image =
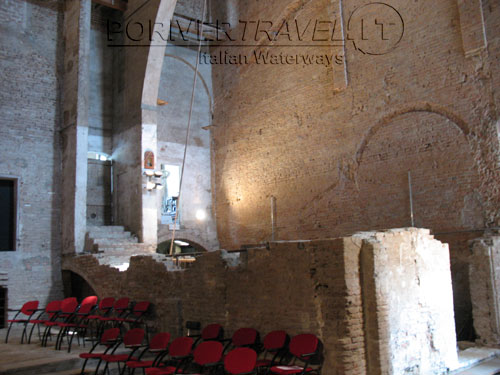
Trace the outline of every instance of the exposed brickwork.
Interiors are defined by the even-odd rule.
[[[349,88],[334,94],[331,72],[323,67],[301,67],[259,64],[214,66],[216,184],[219,233],[222,247],[270,239],[269,196],[277,196],[278,239],[314,238],[350,233],[362,229],[397,227],[410,224],[407,171],[413,171],[416,226],[442,231],[480,228],[486,223],[493,224],[498,213],[495,190],[499,183],[494,162],[498,157],[495,118],[480,115],[488,112],[492,91],[481,84],[485,72],[478,72],[476,62],[465,58],[458,23],[457,1],[449,0],[438,4],[391,2],[401,13],[405,22],[405,35],[400,45],[391,53],[381,56],[362,55],[348,43]],[[240,18],[276,19],[287,4],[275,1],[272,7],[255,2],[240,5]],[[296,15],[298,19],[320,18],[330,10],[328,1],[312,0],[305,3]],[[354,1],[344,5],[346,15],[355,10],[362,2]],[[239,53],[250,53],[251,48],[232,49]],[[273,53],[286,52],[284,48],[269,48]]]
[[[61,61],[62,46],[60,36],[62,22],[61,1],[0,1],[0,72],[1,77],[0,94],[0,176],[18,177],[18,207],[17,250],[13,252],[0,252],[0,273],[5,273],[8,281],[9,308],[18,308],[28,299],[40,299],[41,305],[49,299],[62,297],[59,253],[61,249],[60,222],[60,139],[57,131],[59,124],[59,86],[58,71]]]
[[[241,254],[237,266],[228,261],[223,252],[211,252],[202,257],[189,269],[182,271],[167,271],[165,265],[149,256],[133,257],[126,273],[101,264],[91,255],[64,258],[63,268],[81,275],[101,297],[129,295],[133,300],[151,300],[155,305],[155,314],[150,323],[157,329],[165,329],[175,334],[181,334],[186,320],[198,320],[205,324],[216,322],[224,325],[228,337],[238,328],[248,326],[256,327],[263,335],[274,329],[284,329],[291,335],[307,332],[316,333],[324,343],[325,353],[324,374],[374,375],[382,362],[385,373],[399,375],[398,366],[402,366],[401,359],[408,352],[395,346],[395,341],[415,337],[414,345],[423,345],[412,357],[413,364],[421,364],[422,374],[437,374],[443,363],[451,367],[449,342],[455,354],[451,285],[449,273],[448,252],[435,252],[437,248],[448,249],[423,231],[399,231],[390,233],[368,234],[333,240],[271,243],[268,248],[255,248]],[[385,350],[381,355],[368,357],[365,353],[365,347],[373,348],[373,343],[366,342],[365,329],[373,320],[377,320],[381,348]],[[411,300],[409,305],[417,300],[426,308],[411,310],[413,321],[397,317],[397,299]],[[375,267],[370,268],[360,263],[360,251],[369,245],[376,250]],[[426,297],[425,289],[431,286],[437,271],[443,280],[434,300]],[[422,254],[430,251],[437,253],[432,263],[414,264],[415,253]],[[374,288],[362,289],[366,277],[372,277]],[[409,295],[405,293],[409,287],[423,292]],[[388,280],[395,277],[394,289],[388,288]],[[396,358],[396,363],[388,362],[390,358]],[[406,262],[399,264],[400,255]],[[363,310],[362,299],[368,308]],[[440,308],[436,304],[437,299],[441,301]],[[367,357],[371,362],[371,366],[367,366]],[[405,280],[397,280],[398,274]],[[426,339],[433,340],[433,346]]]
[[[498,346],[500,342],[500,331],[499,310],[500,309],[498,292],[500,288],[500,278],[498,274],[500,271],[500,238],[496,235],[485,235],[483,238],[477,239],[471,244],[472,251],[470,267],[470,280],[472,296],[474,326],[477,336],[477,342],[487,346]]]

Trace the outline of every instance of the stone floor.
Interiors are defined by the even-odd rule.
[[[4,342],[6,330],[1,328],[0,333],[0,375],[32,375],[36,374],[71,375],[79,374],[83,361],[79,358],[78,354],[82,352],[86,352],[91,348],[88,342],[85,348],[77,345],[76,340],[73,342],[71,354],[67,352],[67,346],[63,346],[62,350],[54,350],[54,342],[49,342],[47,347],[42,347],[37,339],[33,339],[32,344],[20,344],[20,340],[21,332],[16,330],[11,331],[8,344]],[[89,371],[87,374],[94,373]]]

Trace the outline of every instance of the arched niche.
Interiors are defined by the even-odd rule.
[[[78,273],[70,270],[63,270],[62,275],[64,294],[65,298],[70,297],[76,297],[78,301],[82,301],[85,297],[97,294],[92,282],[90,282],[84,277]]]

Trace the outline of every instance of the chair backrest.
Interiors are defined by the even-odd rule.
[[[104,312],[108,312],[109,310],[113,308],[115,302],[115,298],[113,297],[106,297],[101,300],[98,307],[100,311]]]
[[[158,351],[162,351],[167,349],[171,337],[170,333],[163,332],[155,335],[150,341],[149,345],[149,349],[151,352]]]
[[[78,303],[76,298],[74,297],[70,297],[65,299],[61,302],[61,313],[66,314],[70,314],[74,313],[78,306]]]
[[[223,350],[223,346],[220,342],[216,341],[204,341],[197,346],[193,352],[194,362],[198,364],[203,366],[209,364],[215,363],[220,361],[222,354]]]
[[[93,303],[82,303],[79,309],[78,310],[78,314],[83,315],[87,315],[91,313],[95,306],[95,304]]]
[[[231,350],[224,359],[224,366],[226,371],[230,374],[241,374],[250,373],[255,368],[257,356],[256,352],[253,349],[241,347]]]
[[[306,355],[315,353],[317,349],[318,345],[318,339],[315,335],[311,334],[300,334],[293,337],[290,342],[289,349],[292,354],[297,357],[304,359],[311,356],[306,356]]]
[[[282,330],[277,330],[270,332],[264,337],[263,344],[265,350],[272,351],[276,351],[280,349],[284,348],[287,343],[287,340],[288,336],[286,332]]]
[[[150,302],[146,301],[140,301],[142,302],[137,302],[134,306],[132,310],[132,312],[135,316],[139,317],[146,313],[150,305]]]
[[[234,333],[232,337],[232,342],[235,347],[238,347],[252,345],[256,343],[259,335],[257,330],[256,330],[252,328],[241,328],[234,332]]]
[[[115,340],[119,337],[120,333],[120,329],[118,328],[110,328],[105,330],[102,334],[100,339],[100,343],[104,345],[112,345]]]
[[[89,297],[85,297],[81,303],[81,305],[86,304],[93,304],[94,306],[97,305],[98,299],[98,297],[96,296],[87,296]]]
[[[124,336],[123,341],[125,347],[137,346],[142,344],[144,337],[145,334],[144,329],[140,328],[135,328],[126,332]]]
[[[123,297],[115,301],[115,303],[113,307],[116,313],[119,314],[123,313],[124,311],[128,309],[130,301],[131,300],[127,297]]]
[[[223,330],[221,325],[219,324],[210,324],[206,326],[205,326],[203,330],[202,329],[201,338],[204,340],[215,340],[222,339],[223,337]]]
[[[39,301],[35,301],[29,301],[23,304],[23,305],[21,308],[21,313],[23,313],[25,315],[30,316],[34,314],[38,307],[39,303]]]
[[[169,352],[170,356],[174,358],[177,357],[184,357],[190,354],[192,349],[193,344],[194,342],[192,338],[188,337],[179,337],[175,339],[174,339],[170,345],[169,348]]]
[[[45,313],[48,315],[49,319],[51,318],[56,314],[61,311],[61,309],[62,301],[58,300],[56,300],[48,303],[45,308]]]

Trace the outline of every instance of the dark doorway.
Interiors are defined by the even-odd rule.
[[[0,288],[0,329],[4,328],[6,327],[7,313],[7,288],[1,287]]]
[[[16,218],[16,180],[10,179],[0,179],[0,251],[11,251],[15,250]]]
[[[71,271],[62,271],[63,280],[64,294],[65,298],[70,297],[76,297],[78,301],[80,301],[89,296],[96,295],[96,294],[92,287],[88,284],[86,280],[79,275]]]

